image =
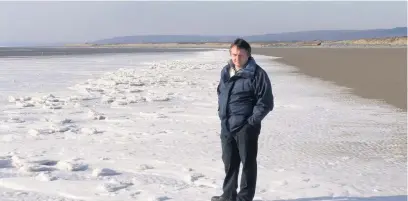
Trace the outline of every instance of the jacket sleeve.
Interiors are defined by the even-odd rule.
[[[260,71],[256,81],[255,82],[255,88],[254,92],[255,92],[256,103],[253,109],[253,113],[248,119],[248,123],[251,125],[257,125],[261,123],[261,122],[269,112],[273,110],[274,106],[274,97],[272,92],[272,88],[270,80],[266,72],[262,70],[263,71]]]
[[[220,93],[220,86],[222,81],[223,83],[223,72],[226,67],[224,66],[220,73],[220,76],[217,87],[217,94],[219,97]]]
[[[220,84],[222,83],[218,83],[217,88],[217,94],[219,97],[220,93]]]
[[[219,99],[220,91],[220,82],[217,87],[217,93]],[[217,109],[219,112],[220,108],[219,103],[218,105],[218,109]]]
[[[220,91],[221,82],[223,81],[222,78],[222,70],[221,72],[220,75],[221,73],[220,78],[217,86],[217,90],[216,88],[218,99],[221,92]],[[218,112],[220,110],[220,106],[218,104]]]

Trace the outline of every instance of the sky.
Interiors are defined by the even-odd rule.
[[[177,2],[167,1],[158,2],[136,1],[114,1],[108,2],[100,1],[90,2],[69,1],[61,2],[55,1],[29,2],[8,2],[0,1],[0,44],[9,43],[80,43],[121,36],[153,34],[155,35],[170,34],[221,35],[249,35],[309,30],[346,29],[362,29],[389,28],[407,26],[407,2],[403,1],[392,2],[386,1],[355,2],[351,1],[316,1],[312,2],[302,1],[286,1],[233,2],[229,1],[219,2],[215,1],[207,2],[181,1]]]

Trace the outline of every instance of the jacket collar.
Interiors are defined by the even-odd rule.
[[[257,65],[254,58],[252,56],[250,57],[249,57],[248,61],[244,67],[237,72],[236,72],[235,76],[238,76],[246,78],[250,78],[254,76],[255,74],[256,69]],[[224,73],[227,73],[226,77],[227,76],[229,79],[229,72],[230,68],[234,68],[235,66],[232,61],[233,60],[229,60],[228,63],[227,68],[226,68]]]

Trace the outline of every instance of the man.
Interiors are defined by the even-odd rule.
[[[225,169],[225,178],[223,184],[223,195],[212,197],[211,201],[252,201],[255,195],[257,175],[257,165],[258,139],[261,129],[261,122],[264,118],[274,107],[274,99],[271,84],[267,74],[255,61],[251,54],[251,47],[245,40],[238,38],[231,44],[230,51],[231,59],[226,66],[222,69],[220,82],[217,88],[218,100],[218,112],[221,122],[221,128],[222,158]],[[241,161],[243,166],[240,185],[240,192],[237,194],[238,182],[238,177]]]

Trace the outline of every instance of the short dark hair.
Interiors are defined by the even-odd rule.
[[[249,43],[243,39],[241,38],[237,38],[237,40],[236,38],[232,44],[231,43],[230,49],[234,46],[236,46],[241,49],[245,49],[248,53],[248,55],[251,55],[251,47]]]

